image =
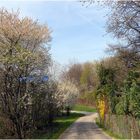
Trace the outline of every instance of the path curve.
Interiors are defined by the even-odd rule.
[[[72,112],[82,113],[86,115],[82,117],[81,117],[74,122],[69,128],[65,130],[63,134],[58,138],[62,139],[113,139],[104,132],[96,125],[95,120],[98,116],[97,113],[84,112],[74,111]]]

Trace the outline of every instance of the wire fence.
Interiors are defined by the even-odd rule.
[[[130,139],[140,139],[140,119],[136,119],[130,116],[118,115],[112,115],[106,114],[105,117],[104,127],[109,130],[113,133],[123,138]]]

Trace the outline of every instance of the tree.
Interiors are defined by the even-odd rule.
[[[61,78],[64,79],[69,79],[69,80],[74,82],[76,84],[74,85],[80,86],[80,79],[82,71],[82,65],[78,63],[73,63],[75,64],[71,64],[68,66],[68,70],[63,71]]]
[[[57,86],[57,82],[52,80],[50,77],[49,80],[45,82],[38,83],[33,82],[32,85],[32,89],[31,87],[33,101],[32,106],[32,116],[33,124],[36,129],[42,129],[47,127],[47,125],[51,125],[53,121],[56,114],[57,114],[57,110],[59,110],[57,106],[58,101],[57,100],[56,96]]]
[[[122,95],[120,99],[120,103],[116,106],[119,108],[119,112],[123,113],[127,115],[131,115],[135,117],[139,116],[138,110],[139,106],[137,102],[138,102],[139,98],[138,92],[139,88],[139,79],[134,76],[139,75],[140,65],[140,2],[138,1],[113,1],[108,4],[111,8],[111,13],[107,22],[107,30],[110,34],[111,32],[115,38],[119,39],[122,43],[118,45],[111,45],[110,48],[114,51],[116,56],[122,61],[123,61],[126,66],[127,71],[127,75],[123,81],[123,86],[119,89],[122,89]]]
[[[117,83],[115,79],[116,79],[116,71],[114,67],[108,65],[108,63],[106,66],[106,61],[101,61],[97,66],[97,71],[99,82],[98,86],[96,90],[96,97],[95,95],[96,99],[97,107],[100,117],[101,121],[104,122],[105,118],[105,114],[110,113],[112,114],[116,113],[115,107],[116,107],[118,95],[117,94],[118,87]]]
[[[82,72],[80,80],[80,84],[86,88],[86,89],[90,90],[94,85],[94,73],[95,75],[94,70],[94,65],[91,63],[84,63]]]
[[[140,27],[140,20],[139,22],[140,16],[140,2],[138,1],[113,1],[108,3],[111,8],[111,12],[107,21],[107,32],[112,33],[114,37],[123,41],[123,45],[117,45],[113,46],[113,50],[117,51],[121,57],[126,63],[127,66],[130,67],[139,66],[140,58]]]
[[[77,98],[79,94],[79,90],[77,88],[71,81],[65,80],[58,84],[57,97],[57,98],[59,102],[58,102],[60,107],[64,108],[65,110],[66,108],[67,114],[68,116],[69,114],[69,112],[72,107],[76,102]]]
[[[28,76],[33,75],[37,73],[41,73],[48,68],[49,64],[51,60],[50,56],[49,51],[45,46],[51,40],[49,27],[45,25],[40,25],[37,21],[33,21],[33,20],[27,17],[21,18],[19,16],[19,12],[9,12],[5,9],[0,9],[0,54],[1,52],[0,58],[1,80],[0,87],[1,85],[0,96],[0,101],[2,110],[13,123],[15,127],[16,132],[19,138],[25,138],[25,133],[29,128],[31,122],[31,111],[32,97],[29,91],[29,87],[28,83],[26,79]]]

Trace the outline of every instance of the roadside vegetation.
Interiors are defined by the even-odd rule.
[[[39,132],[35,132],[35,134],[33,138],[34,139],[58,139],[63,132],[74,122],[80,117],[84,115],[83,114],[77,113],[71,113],[70,116],[65,116],[57,117],[51,126],[49,126],[45,132],[45,129],[43,133],[43,131]]]
[[[106,133],[110,136],[115,139],[126,139],[122,137],[121,138],[118,134],[117,136],[114,132],[112,132],[104,127],[105,126],[101,124],[99,118],[96,118],[96,123],[98,126],[100,128]]]
[[[95,107],[84,105],[80,104],[76,104],[72,109],[72,110],[77,111],[81,111],[92,112],[96,112],[96,111]]]

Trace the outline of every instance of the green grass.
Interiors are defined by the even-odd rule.
[[[96,109],[93,107],[88,106],[79,104],[78,104],[74,106],[73,110],[78,111],[83,111],[92,112],[96,112]]]
[[[49,127],[44,131],[37,132],[34,136],[33,139],[58,139],[61,134],[75,121],[80,117],[84,115],[83,114],[75,113],[71,113],[70,116],[65,116],[59,117],[55,120],[53,125]]]

